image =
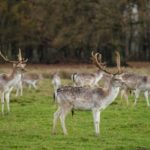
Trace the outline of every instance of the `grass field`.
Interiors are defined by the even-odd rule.
[[[133,98],[134,97],[130,96],[130,104],[127,108],[125,102],[120,103],[120,98],[118,97],[115,102],[110,105],[107,109],[102,112],[101,117],[101,136],[94,136],[94,127],[91,112],[80,111],[75,113],[73,117],[69,114],[66,121],[67,128],[69,134],[66,136],[63,135],[61,127],[59,122],[57,127],[58,131],[56,135],[51,134],[53,114],[56,110],[56,106],[53,102],[52,93],[53,93],[53,89],[51,84],[51,80],[47,78],[41,82],[37,91],[33,89],[24,89],[24,96],[20,97],[15,97],[15,92],[12,93],[11,102],[11,113],[4,116],[4,117],[0,115],[0,150],[11,150],[15,149],[20,150],[82,150],[150,150],[150,108],[147,107],[144,99],[142,94],[138,102],[137,107],[133,107]],[[68,79],[64,79],[62,84],[71,84]]]

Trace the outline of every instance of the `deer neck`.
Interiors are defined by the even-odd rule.
[[[13,68],[11,75],[10,73],[10,78],[14,78],[16,74],[16,70],[14,69]]]
[[[120,88],[121,87],[116,87],[113,86],[109,87],[107,96],[106,96],[102,102],[102,109],[104,109],[115,100],[118,95]]]
[[[13,70],[9,77],[8,76],[9,86],[11,86],[17,84],[17,82],[21,80],[21,73],[17,72],[16,68],[15,70],[14,68]]]

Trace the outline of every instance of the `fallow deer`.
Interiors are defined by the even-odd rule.
[[[2,95],[1,95],[2,111],[3,116],[4,114],[4,104],[5,100],[6,100],[8,112],[10,112],[10,105],[9,107],[10,99],[10,94],[12,90],[18,83],[19,81],[20,83],[22,73],[25,71],[25,67],[26,65],[27,59],[25,60],[23,59],[21,54],[21,50],[19,48],[18,61],[12,61],[10,60],[6,57],[0,52],[0,55],[6,62],[13,63],[13,66],[12,73],[8,75],[6,74],[1,74],[0,77],[0,91]]]
[[[107,73],[102,70],[99,70],[95,73],[75,73],[71,75],[71,78],[74,83],[74,86],[80,86],[78,87],[83,86],[98,87],[99,87],[99,81],[103,82],[103,86],[106,90],[108,88],[110,83],[111,77],[111,75]],[[128,103],[128,88],[126,87],[122,87],[120,91],[121,97],[121,101],[124,96],[125,99],[128,106],[129,101]],[[105,66],[105,63],[100,63],[104,66]],[[99,60],[101,60],[100,56],[102,55],[99,55]]]
[[[105,76],[105,74],[107,75],[104,71],[100,70],[96,71],[98,72],[92,73],[75,73],[71,75],[71,78],[74,83],[74,86],[80,86],[78,87],[82,86],[99,87],[98,82],[103,78],[101,77]],[[97,55],[98,58],[97,59],[101,60],[100,56],[102,55]],[[105,66],[105,63],[101,63],[101,65]]]
[[[99,79],[100,81],[103,76],[103,73],[105,72],[98,70],[100,71],[98,71],[94,73],[76,73],[72,74],[71,78],[74,83],[74,86],[80,86],[78,87],[83,86],[88,86],[92,87],[95,86],[99,87],[98,86]]]
[[[91,110],[93,114],[93,115],[95,130],[96,135],[98,135],[100,132],[99,128],[100,124],[100,114],[102,110],[103,110],[115,100],[119,92],[120,88],[124,83],[120,80],[115,78],[116,75],[120,73],[120,70],[118,70],[118,72],[114,74],[106,70],[102,65],[100,61],[98,61],[98,57],[99,53],[96,53],[95,56],[92,52],[92,57],[93,61],[98,68],[111,75],[112,76],[110,82],[109,87],[107,90],[102,88],[96,88],[98,87],[93,88],[89,87],[81,87],[65,86],[58,89],[56,93],[56,102],[58,106],[58,108],[56,112],[54,114],[53,124],[53,128],[52,133],[55,133],[57,121],[59,117],[61,122],[63,132],[66,136],[67,132],[67,130],[65,124],[65,120],[66,116],[72,109],[75,110]],[[120,64],[118,54],[117,52],[117,62],[118,66]]]
[[[21,79],[20,83],[19,81],[16,87],[16,96],[18,96],[20,92],[21,97],[23,94],[23,88],[24,86],[28,86],[30,90],[32,86],[34,89],[38,89],[37,85],[39,81],[43,79],[42,75],[41,74],[37,74],[33,73],[35,74],[31,73],[33,74],[22,74]]]
[[[148,94],[150,90],[150,77],[146,76],[133,73],[124,73],[122,74],[116,76],[116,77],[126,83],[127,87],[132,90],[134,90],[135,96],[134,106],[135,105],[137,104],[137,101],[139,97],[140,92],[144,92],[144,94],[147,104],[147,106],[150,106],[149,100],[148,98]]]
[[[33,87],[34,89],[38,89],[37,85],[39,82],[39,81],[43,79],[43,78],[42,74],[31,73],[29,74],[24,74],[22,77],[22,81],[23,85],[27,85],[29,88]]]
[[[52,79],[52,83],[54,87],[54,93],[56,94],[57,89],[61,87],[61,80],[59,75],[57,71],[53,76]]]

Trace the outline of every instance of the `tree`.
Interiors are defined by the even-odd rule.
[[[124,62],[127,59],[138,60],[136,59],[149,60],[150,58],[150,40],[150,33],[149,29],[150,21],[149,13],[150,7],[150,2],[147,0],[140,1],[128,0],[117,1],[119,0],[88,0],[84,1],[74,0],[62,0],[64,1],[56,0],[19,0],[21,1],[13,0],[9,0],[5,1],[0,1],[0,47],[8,56],[12,55],[15,57],[19,48],[23,49],[25,54],[30,60],[31,62],[38,63],[38,62],[45,63],[74,62],[89,62],[90,53],[93,49],[100,52],[104,55],[104,59],[108,59],[110,64],[114,63],[113,54],[116,49],[120,51]]]

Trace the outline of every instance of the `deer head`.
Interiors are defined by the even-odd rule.
[[[122,69],[121,71],[120,62],[120,55],[118,51],[115,51],[116,58],[117,70],[116,72],[111,72],[107,70],[105,63],[102,63],[102,55],[99,53],[95,53],[93,52],[91,53],[93,62],[96,66],[97,68],[98,66],[98,69],[103,71],[107,74],[111,75],[112,81],[111,81],[114,86],[119,86],[119,87],[123,85],[124,84],[117,76],[123,73]]]
[[[2,53],[0,50],[0,55],[5,61],[13,64],[13,68],[20,70],[24,70],[24,69],[26,65],[26,61],[27,63],[28,59],[24,60],[26,59],[22,58],[21,49],[19,49],[18,56],[18,60],[9,60],[6,55],[6,58]]]
[[[117,68],[117,72],[114,73],[107,70],[106,67],[106,63],[103,63],[102,60],[102,55],[101,54],[97,52],[98,53],[94,53],[93,50],[91,54],[92,57],[91,58],[93,62],[96,66],[97,68],[98,66],[98,69],[103,71],[108,74],[115,75],[123,73],[122,72],[120,65],[120,55],[118,51],[115,51],[116,59]]]

